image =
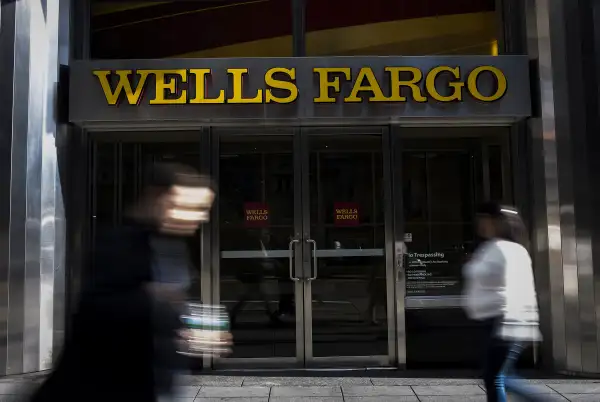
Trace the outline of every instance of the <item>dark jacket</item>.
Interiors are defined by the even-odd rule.
[[[33,401],[81,400],[92,401],[155,401],[158,393],[170,393],[173,385],[173,370],[177,365],[176,334],[180,326],[179,316],[169,302],[156,299],[147,289],[152,280],[152,254],[149,242],[149,232],[141,227],[128,227],[99,233],[90,279],[85,285],[72,322],[72,330],[64,346],[63,351],[52,374],[33,397]]]

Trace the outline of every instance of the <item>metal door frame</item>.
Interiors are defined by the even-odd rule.
[[[390,147],[390,133],[387,126],[346,127],[346,130],[376,129],[380,133],[383,168],[384,207],[384,229],[385,237],[384,248],[385,258],[387,318],[388,336],[388,355],[370,356],[347,356],[315,357],[313,351],[312,281],[319,278],[311,266],[317,263],[316,251],[316,244],[312,249],[310,197],[310,138],[316,136],[341,135],[352,136],[352,132],[344,134],[344,127],[336,126],[333,127],[307,127],[299,130],[299,153],[301,157],[301,200],[302,235],[301,240],[304,245],[302,257],[303,267],[303,275],[302,285],[304,289],[303,305],[304,315],[304,339],[305,363],[306,367],[346,366],[361,367],[395,366],[397,361],[397,347],[396,343],[397,323],[397,311],[395,307],[396,294],[394,289],[393,252],[392,191]]]
[[[393,259],[393,285],[395,297],[395,301],[394,305],[396,320],[395,324],[396,336],[397,364],[399,368],[405,368],[407,359],[406,344],[405,296],[406,292],[405,260],[406,248],[404,241],[405,225],[403,199],[403,172],[402,143],[401,130],[399,126],[392,126],[390,136],[390,162],[392,186],[393,212],[393,254],[390,253]]]

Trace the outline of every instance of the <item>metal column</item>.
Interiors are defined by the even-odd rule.
[[[306,0],[291,0],[292,2],[293,37],[293,56],[298,57],[302,57],[306,56],[306,20],[305,22],[306,14]]]
[[[546,339],[543,356],[552,362],[555,369],[563,372],[600,373],[600,330],[597,313],[600,309],[600,266],[597,261],[600,257],[600,217],[598,211],[599,194],[597,183],[600,172],[600,165],[594,152],[600,147],[598,136],[598,62],[594,53],[594,14],[592,4],[589,0],[529,0],[524,2],[527,14],[528,50],[534,65],[537,104],[534,117],[530,122],[531,147],[530,152],[533,192],[534,252],[544,334]]]
[[[0,174],[0,355],[0,375],[37,371],[49,368],[52,363],[55,333],[63,328],[65,285],[65,223],[59,164],[57,137],[60,131],[57,106],[60,62],[68,57],[61,54],[68,46],[69,0],[59,0],[46,2],[27,0],[3,2],[0,9],[0,77]]]

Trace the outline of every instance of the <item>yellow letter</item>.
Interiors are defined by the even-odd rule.
[[[183,104],[187,103],[187,90],[183,89],[181,90],[181,94],[178,98],[170,99],[165,98],[167,91],[170,95],[174,95],[178,94],[177,81],[176,77],[167,77],[167,75],[178,75],[182,83],[187,83],[187,70],[183,69],[174,69],[172,70],[147,70],[149,73],[154,74],[156,82],[156,93],[154,99],[150,100],[149,104]]]
[[[265,83],[268,87],[272,88],[285,90],[289,92],[289,96],[282,98],[273,96],[271,89],[266,89],[265,99],[266,103],[278,103],[285,104],[290,103],[296,100],[298,96],[298,89],[294,82],[285,81],[274,78],[274,74],[279,73],[285,74],[289,76],[291,80],[295,80],[296,72],[295,68],[288,69],[286,68],[271,68],[266,72],[265,79]]]
[[[220,89],[217,98],[206,98],[206,82],[207,76],[210,76],[212,74],[211,69],[190,69],[190,74],[195,76],[195,93],[196,91],[195,98],[190,100],[190,104],[221,104],[225,103],[225,93],[224,89]]]
[[[426,77],[426,88],[429,95],[435,100],[441,102],[462,101],[462,88],[464,87],[464,83],[460,82],[450,82],[448,85],[454,89],[452,94],[448,96],[443,96],[437,91],[436,84],[436,79],[441,72],[450,72],[456,79],[460,79],[460,67],[452,68],[445,66],[440,66],[431,70]]]
[[[507,81],[505,76],[501,70],[491,66],[482,66],[473,70],[468,77],[468,90],[475,99],[486,102],[492,102],[498,100],[504,96],[507,90]],[[477,81],[480,74],[485,71],[491,72],[496,77],[497,89],[493,95],[489,96],[485,96],[479,92]]]
[[[263,103],[263,93],[262,89],[258,89],[255,98],[243,98],[243,76],[248,73],[248,69],[244,68],[239,69],[227,69],[227,72],[232,75],[233,79],[233,94],[232,98],[228,99],[228,103],[239,103],[244,104],[259,103]]]
[[[371,68],[365,67],[360,70],[350,95],[345,98],[345,102],[361,102],[362,98],[358,97],[358,93],[362,91],[369,91],[373,94],[368,100],[375,102],[388,101],[389,99],[385,97],[377,81]],[[367,85],[362,85],[366,77]]]
[[[340,92],[340,81],[339,77],[335,77],[333,81],[329,81],[329,73],[340,73],[344,74],[345,79],[349,80],[351,76],[351,72],[350,68],[314,68],[313,71],[319,74],[319,96],[313,99],[315,103],[335,103],[336,99],[329,96],[329,88],[333,88],[335,92]]]
[[[112,71],[108,70],[99,70],[92,73],[98,78],[108,104],[113,105],[117,104],[122,91],[124,91],[128,102],[130,105],[139,104],[141,97],[149,72],[146,70],[140,70],[136,72],[141,76],[134,92],[131,85],[130,76],[133,72],[132,70],[117,70],[116,73],[118,75],[119,79],[114,92],[112,90],[108,78]]]
[[[391,93],[389,101],[398,101],[405,102],[407,97],[401,96],[401,87],[406,86],[411,89],[413,99],[417,102],[425,102],[428,100],[422,94],[418,83],[422,80],[423,76],[422,72],[418,69],[413,67],[386,67],[385,70],[390,73],[391,79],[390,88],[391,86]],[[400,81],[400,72],[409,72],[414,76],[410,81]]]

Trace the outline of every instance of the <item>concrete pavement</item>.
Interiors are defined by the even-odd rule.
[[[297,402],[301,401],[312,402],[401,402],[405,401],[418,402],[474,402],[485,401],[485,393],[478,380],[472,379],[393,378],[349,377],[258,377],[246,376],[242,377],[214,376],[190,376],[185,379],[178,396],[180,402]],[[600,380],[555,379],[553,380],[528,380],[544,400],[553,401],[571,401],[600,402]]]
[[[238,376],[216,375],[191,375],[182,377],[175,402],[377,402],[409,402],[474,402],[485,401],[485,392],[477,379],[402,378],[355,376],[334,377],[298,376],[291,377],[242,375]],[[557,401],[600,402],[600,380],[569,379],[528,380],[544,400]],[[40,381],[40,377],[7,377],[0,380],[0,402],[12,401],[15,395],[26,386]]]

